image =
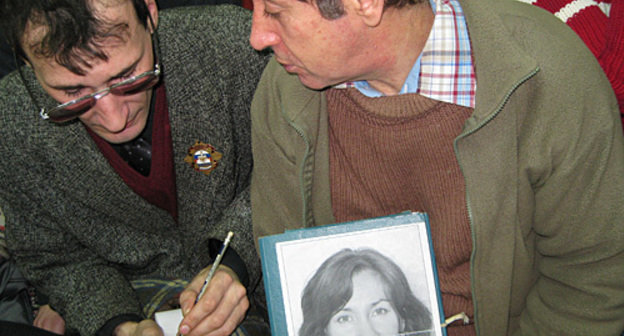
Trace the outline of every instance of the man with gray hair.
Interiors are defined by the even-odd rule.
[[[408,210],[428,212],[445,317],[469,316],[469,324],[452,323],[447,327],[448,335],[618,335],[624,328],[624,206],[624,142],[615,95],[597,61],[572,30],[552,15],[529,4],[507,0],[255,0],[250,42],[258,51],[270,47],[275,54],[264,73],[252,104],[252,137],[254,164],[251,194],[255,238],[292,229],[383,216]]]

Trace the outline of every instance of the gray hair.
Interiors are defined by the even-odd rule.
[[[312,0],[317,2],[316,3],[322,16],[327,19],[330,20],[336,19],[344,15],[344,5],[342,0]],[[384,9],[390,8],[392,7],[396,8],[400,8],[404,7],[408,5],[415,5],[423,2],[426,0],[385,0]]]

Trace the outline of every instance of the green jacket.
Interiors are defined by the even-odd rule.
[[[467,206],[471,227],[473,246],[470,269],[476,328],[479,335],[618,335],[624,328],[624,141],[613,91],[595,59],[573,32],[549,13],[524,3],[498,0],[459,0],[465,13],[473,50],[477,78],[476,107],[453,145],[465,181]],[[326,98],[323,92],[306,89],[294,75],[287,74],[279,64],[272,60],[265,70],[252,104],[252,147],[254,154],[254,169],[252,177],[252,213],[255,239],[289,229],[334,223],[330,195]]]
[[[252,13],[237,6],[179,7],[160,12],[158,29],[164,80],[167,96],[178,204],[178,221],[174,220],[168,212],[151,204],[136,194],[112,168],[79,122],[58,125],[42,120],[15,71],[0,81],[0,204],[6,216],[8,245],[22,272],[50,297],[50,303],[66,320],[68,327],[79,330],[82,335],[93,335],[108,319],[121,314],[141,314],[141,307],[129,281],[142,278],[190,279],[211,262],[219,247],[210,252],[209,239],[223,240],[230,230],[236,232],[230,247],[244,260],[249,278],[248,293],[252,292],[260,278],[261,268],[253,242],[248,191],[252,166],[249,107],[258,80],[266,63],[266,57],[253,50],[248,41]],[[184,160],[197,140],[211,145],[223,155],[216,168],[208,176],[195,170]],[[51,100],[34,81],[33,73],[24,67],[25,75],[40,102]]]

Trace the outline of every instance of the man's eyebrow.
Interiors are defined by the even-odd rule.
[[[136,61],[131,64],[127,67],[123,69],[115,75],[111,76],[107,81],[108,82],[125,76],[133,71],[141,60],[142,59],[137,59]],[[81,89],[85,87],[84,85],[61,85],[57,86],[51,85],[50,87],[57,90],[69,91],[74,90]]]

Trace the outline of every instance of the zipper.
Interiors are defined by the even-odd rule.
[[[454,141],[453,147],[460,170],[463,172],[464,170],[459,158],[459,154],[457,145],[458,141],[473,134],[486,125],[498,115],[504,107],[513,93],[516,89],[539,71],[539,67],[536,67],[535,69],[523,77],[512,86],[506,94],[501,102],[493,112],[479,124],[471,130],[465,133],[460,134]],[[470,204],[470,197],[466,188],[466,206],[469,222],[471,229],[472,247],[470,267],[471,289],[471,293],[475,294],[474,273],[474,266],[472,261],[476,253],[476,238],[475,234],[473,216]],[[475,327],[476,335],[480,335],[479,328],[479,320],[476,318],[478,313],[476,304],[477,300],[474,294],[472,295],[474,311],[473,315],[473,319]]]
[[[303,140],[305,144],[305,150],[302,162],[299,168],[299,182],[301,186],[300,190],[302,199],[302,222],[305,227],[309,227],[307,220],[308,207],[308,203],[306,199],[306,187],[304,183],[304,170],[307,159],[308,160],[310,152],[310,141],[301,128],[296,125],[293,121],[286,117],[286,114],[282,107],[282,115],[284,116],[288,123]]]

